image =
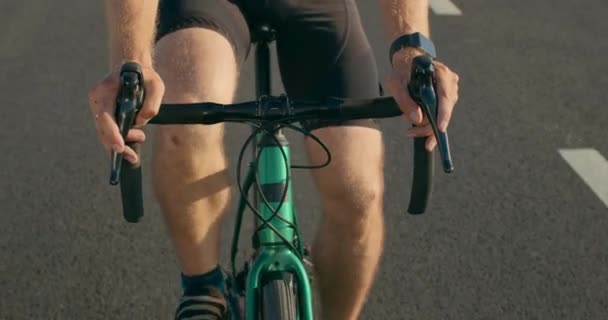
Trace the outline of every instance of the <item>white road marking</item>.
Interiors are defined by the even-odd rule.
[[[433,12],[438,15],[448,15],[457,16],[462,15],[462,12],[452,1],[448,0],[430,0],[429,4]]]
[[[596,149],[558,149],[560,154],[591,189],[600,199],[604,203],[607,208],[608,206],[608,162]]]

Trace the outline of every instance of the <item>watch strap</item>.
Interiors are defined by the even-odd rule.
[[[432,41],[427,38],[422,34],[418,32],[411,34],[405,34],[394,40],[390,47],[389,54],[389,60],[392,65],[392,59],[395,53],[403,48],[410,47],[422,49],[427,55],[434,59],[436,58],[436,54],[435,47]]]

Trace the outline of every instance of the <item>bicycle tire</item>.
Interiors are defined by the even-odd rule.
[[[260,307],[261,315],[260,319],[265,320],[297,320],[297,313],[296,298],[293,290],[290,286],[288,280],[278,279],[273,279],[263,286],[260,291]]]

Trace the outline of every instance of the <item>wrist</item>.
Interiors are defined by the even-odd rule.
[[[392,57],[391,64],[395,67],[397,67],[405,65],[409,65],[413,59],[417,56],[426,54],[425,51],[419,48],[411,47],[405,47],[397,51],[396,51]]]
[[[122,65],[128,62],[134,62],[140,65],[145,68],[152,68],[152,57],[151,53],[130,53],[128,54],[122,54],[114,56],[111,60],[111,68],[113,72],[119,71]]]
[[[398,53],[401,61],[404,59],[407,61],[412,59],[412,58],[421,54],[425,54],[434,59],[436,55],[435,48],[433,42],[419,32],[407,33],[395,39],[391,44],[389,50],[389,60],[393,65]]]

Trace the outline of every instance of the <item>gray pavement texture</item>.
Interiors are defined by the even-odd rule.
[[[461,75],[460,99],[449,130],[456,171],[451,175],[437,175],[432,203],[426,215],[410,216],[405,213],[410,190],[412,147],[404,137],[405,123],[400,119],[382,120],[386,151],[386,246],[378,276],[362,319],[607,319],[608,313],[608,210],[560,156],[557,149],[590,147],[608,157],[606,91],[608,84],[606,56],[608,49],[608,4],[605,0],[558,1],[455,1],[465,14],[453,17],[431,15],[433,36],[440,58]],[[87,90],[107,71],[102,1],[0,1],[0,319],[170,319],[179,292],[177,265],[150,187],[146,185],[146,217],[139,225],[129,225],[121,218],[119,190],[108,185],[109,164],[97,142],[87,100]],[[313,237],[321,206],[308,172],[296,172],[294,192],[306,240]],[[382,77],[388,75],[387,47],[376,2],[358,1]],[[249,128],[230,124],[226,140],[232,163]],[[251,58],[243,71],[238,100],[253,99],[253,75]],[[301,137],[291,134],[295,161],[305,161]],[[149,182],[151,142],[144,147],[144,172]],[[230,239],[231,213],[223,239]],[[275,77],[275,93],[281,92],[280,81]]]

